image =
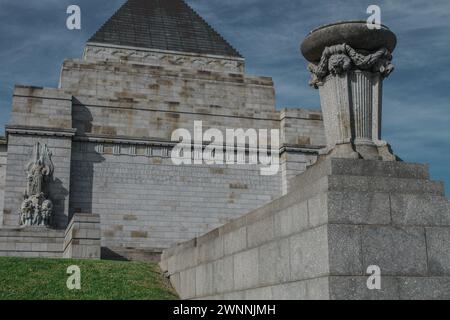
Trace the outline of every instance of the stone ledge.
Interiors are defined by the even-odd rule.
[[[4,130],[9,134],[33,135],[51,136],[64,137],[71,137],[75,136],[76,129],[52,128],[48,127],[28,126],[22,126],[14,125],[16,126],[7,125]]]

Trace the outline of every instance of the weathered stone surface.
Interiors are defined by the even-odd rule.
[[[290,258],[291,280],[301,280],[323,276],[327,275],[329,272],[328,238],[327,231],[327,225],[309,230],[294,236],[290,237]]]
[[[346,159],[332,159],[330,162],[330,173],[334,175],[343,175],[366,176],[379,176],[395,178],[414,179],[424,179],[426,180],[430,178],[428,165],[420,164],[415,164],[403,162],[388,162],[365,160],[358,160],[358,161]]]
[[[241,227],[241,228],[234,231],[228,233],[224,235],[224,254],[227,255],[235,253],[243,250],[247,248],[247,228],[245,227]]]
[[[247,227],[247,241],[249,248],[254,247],[262,244],[274,238],[274,219],[272,215],[268,217],[260,220],[252,224]]]
[[[328,221],[331,223],[366,224],[372,224],[385,225],[390,223],[391,219],[389,195],[388,193],[375,192],[361,192],[356,191],[352,192],[331,192],[327,193],[328,212]]]
[[[207,264],[200,265],[195,268],[196,274],[195,273],[196,284],[196,288],[195,292],[196,296],[201,297],[211,295],[215,293],[214,284],[214,271],[212,262]]]
[[[333,275],[356,275],[363,274],[362,243],[361,234],[362,230],[361,226],[328,224],[328,230],[329,272]]]
[[[293,206],[274,215],[274,235],[282,237],[288,236],[300,231],[308,228],[308,206],[306,201],[299,204]]]
[[[398,300],[400,297],[398,281],[395,277],[382,276],[381,281],[381,290],[368,290],[367,283],[368,276],[353,277],[347,276],[333,276],[329,278],[330,290],[330,299],[333,300]]]
[[[393,194],[390,196],[392,220],[394,224],[403,225],[414,225],[437,226],[450,226],[450,203],[447,198],[440,195],[418,194]]]
[[[234,256],[234,266],[233,270],[234,280],[234,286],[235,290],[239,290],[251,288],[257,285],[259,280],[259,252],[258,248],[243,252],[239,253]]]
[[[401,300],[450,300],[450,277],[401,277],[398,281],[399,285],[400,297]]]
[[[196,268],[192,268],[185,271],[180,271],[179,289],[178,293],[182,299],[187,299],[194,298],[196,295]]]
[[[427,253],[424,228],[414,227],[366,226],[362,228],[362,263],[365,268],[371,265],[376,265],[380,267],[383,275],[394,275],[423,276],[427,275]]]
[[[273,298],[272,291],[270,287],[262,287],[264,288],[259,288],[245,291],[245,300],[255,300],[264,301],[273,300]]]
[[[63,244],[63,252],[62,256],[66,258],[83,259],[100,259],[101,255],[101,241],[100,218],[98,215],[88,214],[82,214],[78,213],[73,216],[65,232],[65,236]]]
[[[260,247],[259,252],[258,270],[259,272],[259,283],[262,285],[270,285],[289,281],[290,277],[290,266],[289,262],[290,256],[290,248],[289,239],[281,239],[283,240],[273,241]]]
[[[213,263],[214,285],[214,289],[215,293],[230,292],[234,289],[234,283],[233,279],[234,273],[234,256],[230,256],[225,258],[218,260]]]
[[[296,282],[277,285],[272,287],[272,296],[280,300],[307,300],[307,286],[306,281],[298,281]]]
[[[435,276],[450,276],[450,226],[446,227],[440,227],[426,228],[427,251],[428,259],[428,263],[429,273]]]

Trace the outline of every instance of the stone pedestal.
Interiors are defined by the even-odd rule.
[[[387,146],[385,142],[381,141],[380,130],[381,122],[382,80],[380,74],[355,70],[342,75],[331,75],[326,78],[321,86],[319,87],[325,127],[327,139],[327,149],[325,153],[332,152],[332,156],[339,157],[361,158],[372,160],[396,160],[392,155],[386,157],[384,152],[378,150]]]

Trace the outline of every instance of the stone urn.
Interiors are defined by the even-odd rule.
[[[306,37],[301,46],[301,51],[304,57],[310,62],[308,68],[312,75],[310,85],[319,90],[323,115],[327,146],[321,153],[340,158],[360,158],[364,159],[392,161],[396,160],[387,143],[381,140],[382,88],[382,81],[395,69],[392,63],[392,53],[396,46],[397,40],[395,34],[384,25],[377,29],[370,29],[366,21],[348,21],[325,25],[314,30]]]

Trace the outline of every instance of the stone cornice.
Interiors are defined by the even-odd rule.
[[[46,127],[24,126],[10,126],[8,125],[4,127],[7,134],[11,134],[34,135],[45,136],[66,137],[72,137],[76,134],[76,129],[51,128]]]
[[[167,140],[159,139],[143,139],[128,137],[115,137],[96,135],[86,135],[84,136],[75,136],[73,140],[76,142],[86,142],[102,144],[131,145],[170,148],[172,148],[179,143]],[[318,146],[310,145],[306,146],[300,145],[289,145],[285,144],[280,146],[279,150],[280,154],[286,152],[293,152],[304,153],[317,154],[320,149],[324,148],[324,146]],[[204,142],[201,148],[205,148],[210,143]],[[245,148],[246,151],[250,151],[248,144]],[[242,148],[236,147],[238,151],[244,149]],[[267,150],[270,150],[271,146],[267,146]],[[223,150],[225,151],[227,147],[223,146]]]
[[[239,57],[224,56],[218,55],[204,54],[185,52],[156,49],[152,49],[139,47],[126,46],[113,44],[109,44],[94,42],[87,42],[85,46],[111,48],[129,50],[133,51],[152,52],[164,54],[169,54],[181,56],[201,57],[214,59],[233,60],[241,61],[245,61],[245,58]]]
[[[180,52],[139,48],[116,45],[110,45],[88,42],[85,48],[83,55],[83,60],[106,61],[115,61],[126,62],[145,65],[150,65],[187,67],[202,70],[222,72],[230,72],[243,74],[245,67],[245,59],[238,57],[221,56],[204,54],[196,54],[185,52]]]

